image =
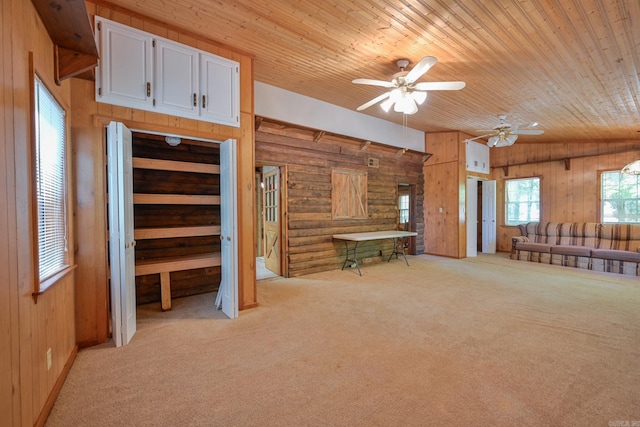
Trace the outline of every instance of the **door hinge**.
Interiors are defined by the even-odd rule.
[[[157,100],[153,99],[152,104],[154,106],[156,106],[156,101]]]
[[[153,40],[152,41],[152,47],[156,48],[154,47],[156,47],[156,43],[155,39]]]
[[[98,88],[98,95],[101,96],[102,96],[102,88]]]
[[[98,31],[101,31],[101,26],[102,22],[100,20],[97,25]]]

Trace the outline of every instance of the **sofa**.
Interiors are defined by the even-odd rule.
[[[582,223],[531,222],[519,225],[520,235],[512,238],[511,259],[588,269],[595,271],[615,273],[636,276],[640,276],[640,224],[607,224],[586,222]]]

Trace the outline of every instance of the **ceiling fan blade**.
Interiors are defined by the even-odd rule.
[[[411,83],[415,81],[428,71],[431,67],[437,63],[437,58],[430,56],[426,56],[419,61],[407,75],[404,79],[408,82]]]
[[[544,131],[543,130],[529,129],[515,129],[510,133],[518,135],[540,135],[544,133]]]
[[[536,127],[540,124],[537,122],[530,122],[530,123],[519,125],[514,128],[516,129],[529,128]]]
[[[468,142],[474,141],[478,139],[479,139],[494,135],[495,134],[491,133],[489,134],[482,135],[472,138],[464,140]]]
[[[427,90],[425,91],[434,90],[458,90],[463,89],[466,85],[466,83],[461,81],[453,81],[451,82],[422,82],[415,85],[415,89],[420,90]]]
[[[387,92],[363,104],[356,109],[359,111],[361,111],[385,99],[389,97],[391,92]]]
[[[352,83],[369,85],[385,87],[394,87],[393,83],[389,81],[376,80],[363,78],[360,78],[352,80]]]

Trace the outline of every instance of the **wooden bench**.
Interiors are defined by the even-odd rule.
[[[140,260],[136,262],[135,271],[135,275],[138,276],[153,274],[160,274],[161,286],[161,307],[163,311],[171,310],[171,297],[170,272],[204,268],[217,266],[221,266],[221,257],[220,253],[209,253],[207,254],[185,256],[170,258],[147,260]]]

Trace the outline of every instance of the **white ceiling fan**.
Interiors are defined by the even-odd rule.
[[[468,141],[472,141],[483,138],[488,137],[487,145],[492,148],[495,147],[505,147],[513,145],[517,139],[519,135],[540,135],[544,133],[544,130],[534,129],[530,129],[538,126],[539,122],[533,122],[513,127],[506,121],[507,115],[498,115],[499,123],[500,124],[492,129],[486,129],[478,130],[478,132],[490,132],[467,140]]]
[[[385,87],[391,90],[373,99],[357,108],[358,112],[382,101],[381,106],[385,112],[388,112],[393,105],[394,111],[403,113],[409,115],[417,112],[419,106],[427,99],[427,91],[432,90],[459,90],[465,87],[465,82],[460,81],[446,82],[424,82],[416,83],[416,81],[434,65],[436,64],[437,60],[434,56],[426,56],[419,61],[411,71],[405,71],[410,62],[408,59],[401,59],[396,62],[401,71],[395,74],[391,81],[387,81],[359,78],[352,81],[353,83]]]

